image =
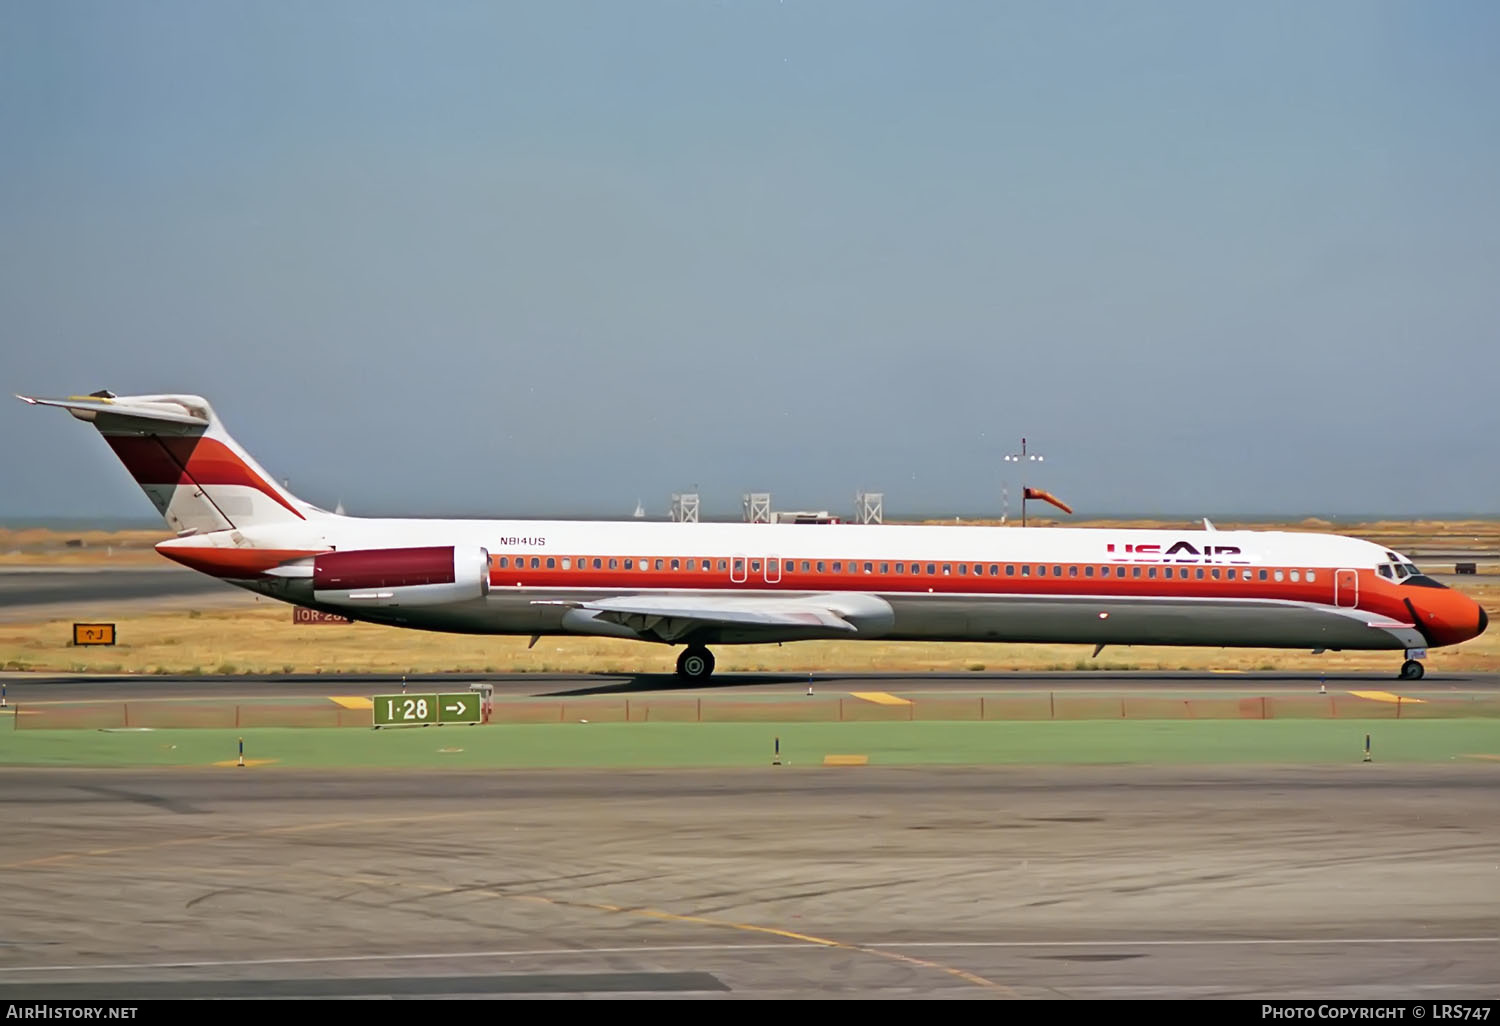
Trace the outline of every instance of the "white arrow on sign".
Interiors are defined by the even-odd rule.
[[[449,705],[444,707],[445,711],[454,712],[460,712],[464,710],[464,705],[460,704],[456,704],[454,705]]]

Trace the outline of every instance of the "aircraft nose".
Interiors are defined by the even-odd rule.
[[[1476,600],[1455,591],[1445,591],[1420,596],[1420,605],[1414,604],[1409,597],[1406,601],[1413,620],[1432,645],[1439,646],[1458,644],[1479,636],[1487,629],[1489,619],[1487,611]]]

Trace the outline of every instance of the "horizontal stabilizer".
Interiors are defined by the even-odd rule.
[[[191,405],[182,402],[152,397],[134,397],[126,399],[101,398],[89,396],[78,396],[63,398],[39,398],[17,395],[18,399],[31,405],[51,406],[67,409],[80,419],[92,421],[101,413],[112,417],[131,418],[207,427],[210,421],[206,411],[195,411]]]

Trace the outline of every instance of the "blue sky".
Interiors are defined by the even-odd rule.
[[[706,513],[733,513],[744,490],[770,490],[778,507],[851,510],[856,489],[884,490],[887,513],[994,513],[1023,483],[1000,459],[1025,437],[1049,459],[1030,479],[1087,513],[1405,513],[1435,510],[1500,514],[1500,190],[1500,7],[1486,3],[540,2],[536,3],[37,2],[0,5],[0,387],[33,394],[188,391],[208,397],[240,442],[307,500],[367,513],[515,515],[664,512],[671,491],[699,489]],[[152,510],[94,433],[59,413],[0,403],[0,517],[150,515]]]

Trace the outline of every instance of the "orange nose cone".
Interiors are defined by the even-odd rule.
[[[1488,625],[1488,615],[1484,608],[1471,599],[1457,592],[1450,592],[1441,596],[1424,597],[1425,601],[1415,610],[1419,615],[1419,625],[1430,639],[1433,645],[1454,645],[1470,640],[1485,631]]]

